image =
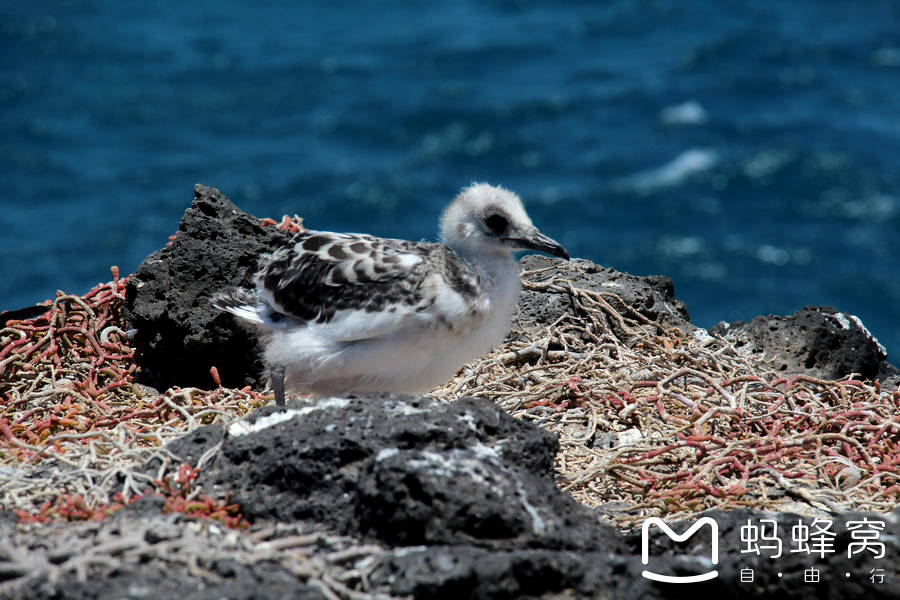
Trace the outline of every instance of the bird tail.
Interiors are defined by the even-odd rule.
[[[260,325],[266,324],[263,318],[265,303],[256,292],[242,288],[230,288],[214,295],[212,301],[213,306],[223,311],[228,312],[238,317],[247,324]]]

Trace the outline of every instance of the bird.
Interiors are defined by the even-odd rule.
[[[285,406],[285,392],[324,397],[383,392],[416,394],[429,391],[450,379],[466,363],[483,356],[506,339],[522,285],[513,253],[530,249],[568,260],[570,256],[562,245],[537,231],[517,195],[502,187],[475,182],[462,190],[441,214],[439,242],[417,242],[351,233],[336,233],[302,229],[285,246],[260,258],[254,289],[232,288],[215,295],[214,306],[237,317],[244,325],[255,329],[267,364],[276,405]]]

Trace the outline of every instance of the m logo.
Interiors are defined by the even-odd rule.
[[[651,525],[655,524],[669,537],[677,542],[683,542],[691,536],[701,527],[705,524],[710,524],[712,531],[712,554],[711,558],[713,565],[718,563],[718,523],[710,517],[702,517],[696,522],[682,535],[675,534],[660,518],[650,517],[642,524],[642,564],[647,565],[649,561],[649,551],[648,530]],[[691,583],[709,580],[718,576],[718,571],[713,571],[699,575],[687,576],[670,576],[658,574],[645,570],[641,573],[645,578],[666,583]]]

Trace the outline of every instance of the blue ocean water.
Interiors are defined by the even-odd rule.
[[[825,303],[859,316],[898,363],[900,334],[900,4],[892,0],[615,0],[604,2],[506,0],[436,3],[414,0],[288,2],[273,0],[132,3],[113,0],[29,0],[0,7],[0,311],[52,298],[57,289],[79,294],[108,278],[111,264],[130,274],[145,256],[166,243],[200,183],[218,188],[246,211],[259,216],[301,215],[310,228],[365,232],[383,236],[434,240],[438,213],[460,188],[475,180],[501,184],[519,193],[540,230],[564,243],[572,254],[636,275],[667,274],[700,327]]]

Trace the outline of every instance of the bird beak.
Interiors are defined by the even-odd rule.
[[[561,258],[569,260],[570,256],[563,246],[552,239],[542,234],[535,229],[520,237],[509,237],[503,239],[520,249],[528,249],[546,253]]]

